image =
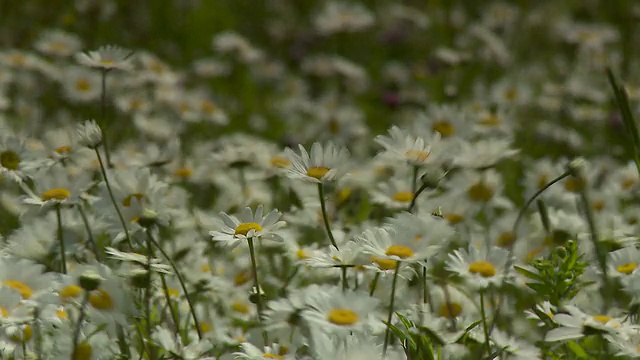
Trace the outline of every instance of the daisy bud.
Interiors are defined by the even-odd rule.
[[[130,284],[134,287],[142,289],[146,289],[149,283],[149,272],[145,269],[136,269],[131,271],[128,275],[129,281],[130,279]]]
[[[257,295],[256,287],[254,286],[249,297],[250,302],[255,303],[253,304],[257,303],[257,299],[258,293]],[[261,287],[260,292],[260,296],[264,299],[266,299],[265,293],[264,292]]]
[[[102,132],[100,128],[94,120],[87,120],[82,124],[78,125],[77,129],[78,141],[80,145],[87,147],[91,149],[96,149],[102,142]]]
[[[80,276],[78,280],[79,285],[85,290],[90,291],[97,290],[104,278],[94,271],[89,270],[84,272]]]
[[[142,214],[139,219],[138,223],[143,227],[148,229],[152,226],[157,223],[158,214],[154,211],[145,208]]]
[[[446,176],[446,172],[439,168],[434,167],[434,168],[428,170],[425,174],[421,176],[421,180],[424,185],[428,188],[433,189],[437,189],[439,182]]]
[[[586,167],[586,161],[583,157],[578,157],[569,162],[567,166],[567,170],[571,173],[572,176],[578,177],[582,174]]]

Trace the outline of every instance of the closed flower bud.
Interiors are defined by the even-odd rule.
[[[99,288],[100,285],[104,278],[94,271],[88,270],[81,274],[78,281],[79,285],[86,291],[93,291]]]
[[[100,128],[94,120],[88,120],[78,126],[77,129],[78,141],[80,145],[87,147],[91,149],[96,149],[102,142],[102,132]]]

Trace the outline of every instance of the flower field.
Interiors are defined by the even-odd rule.
[[[640,359],[640,134],[636,120],[640,107],[640,53],[637,48],[640,5],[632,1],[357,1],[51,0],[0,3],[0,359],[292,360],[591,359]]]

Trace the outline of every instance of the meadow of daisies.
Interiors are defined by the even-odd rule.
[[[170,1],[146,2],[74,0],[54,11],[19,3],[0,2],[0,147],[0,359],[229,359],[336,360],[409,359],[640,359],[640,280],[638,238],[640,214],[640,136],[635,121],[640,101],[637,25],[640,5],[630,1],[483,2],[467,1]]]

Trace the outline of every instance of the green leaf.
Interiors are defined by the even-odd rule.
[[[573,341],[571,341],[566,344],[569,349],[579,358],[581,359],[585,359],[589,358],[589,357],[585,350],[577,343]]]
[[[540,275],[540,274],[524,268],[520,266],[516,265],[514,267],[519,273],[528,278],[534,280],[541,281],[545,281],[544,277]]]
[[[613,89],[617,104],[620,110],[621,116],[627,132],[631,138],[631,143],[633,150],[634,161],[638,172],[640,175],[640,135],[635,121],[633,115],[626,90],[624,88],[616,79],[611,69],[607,68],[607,75],[610,83]]]

